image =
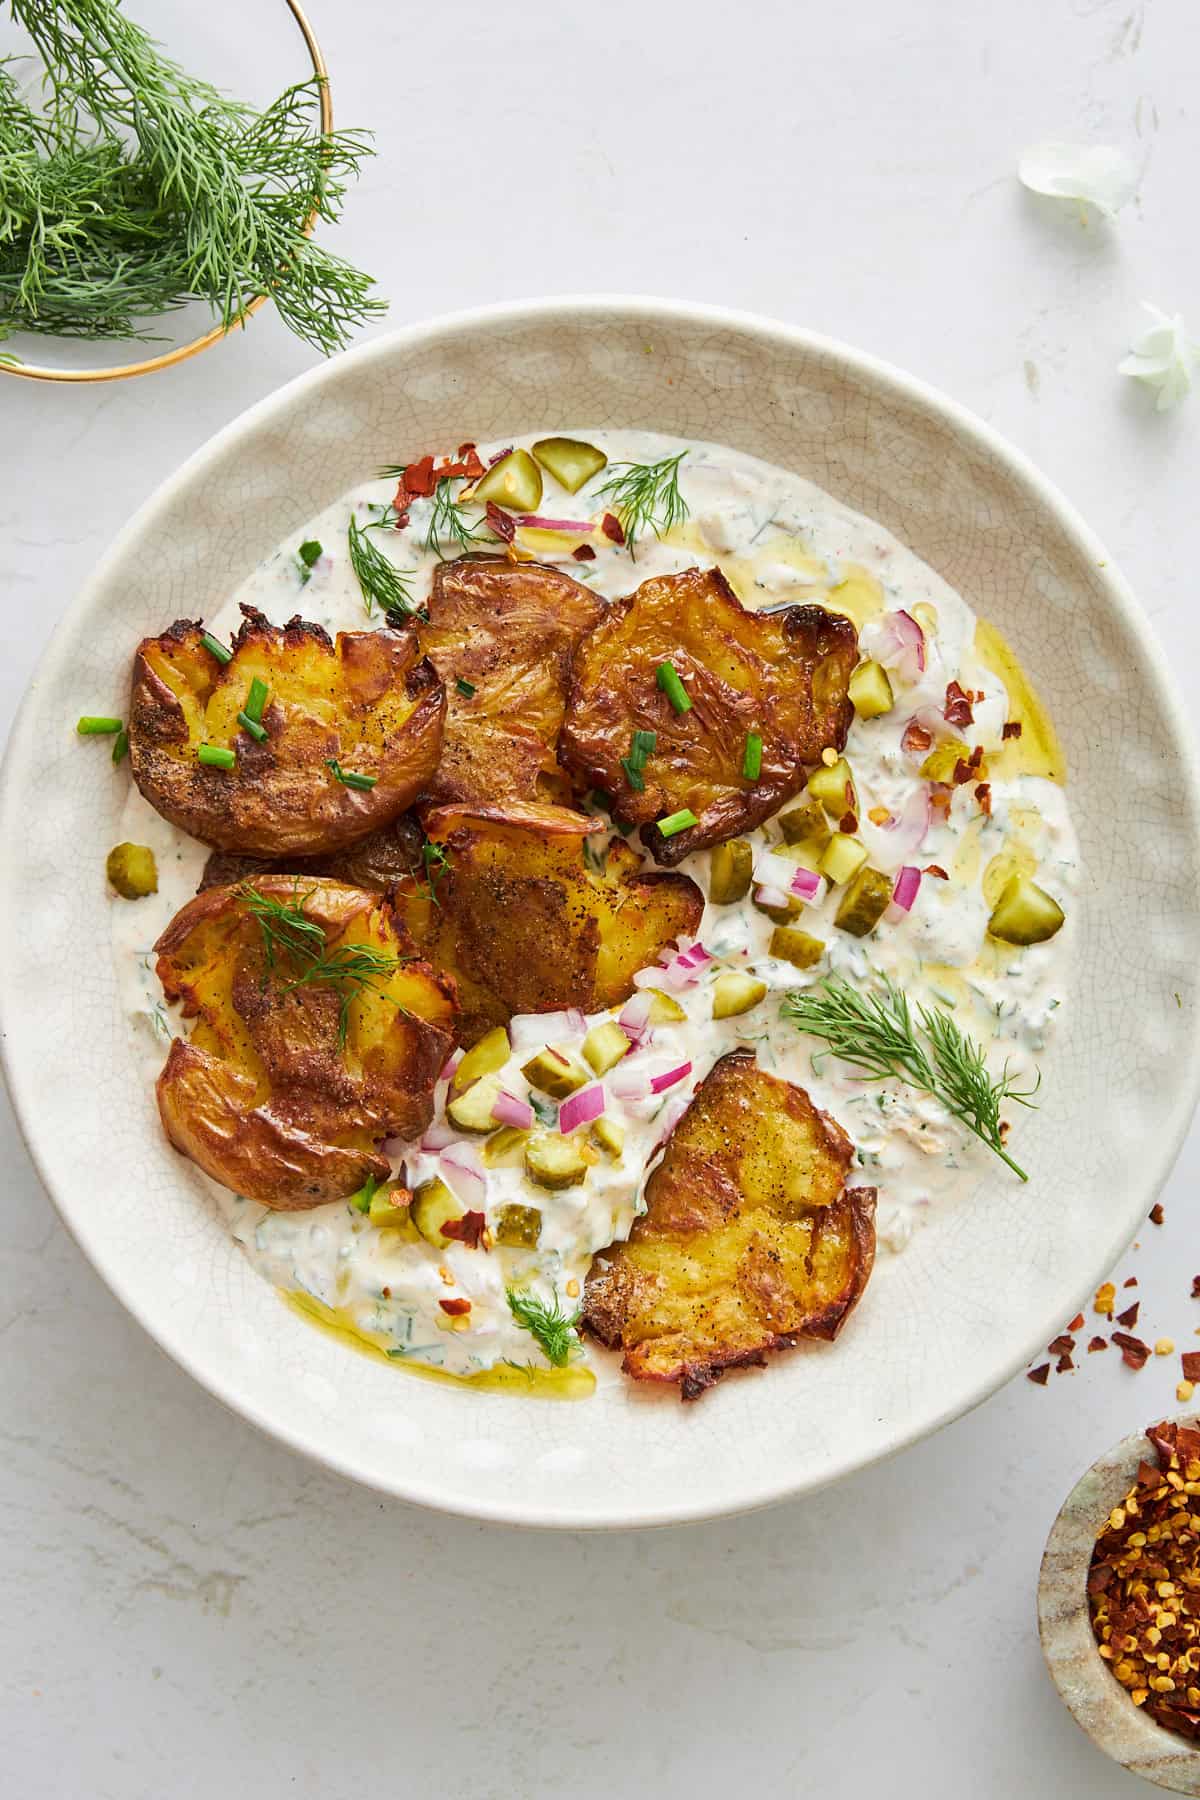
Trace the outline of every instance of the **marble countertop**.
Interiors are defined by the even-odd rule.
[[[1021,1378],[937,1438],[828,1492],[756,1517],[656,1534],[553,1538],[485,1528],[392,1505],[300,1462],[227,1414],[157,1352],[86,1267],[39,1187],[6,1104],[0,1102],[5,1229],[0,1247],[0,1727],[7,1791],[26,1800],[173,1800],[422,1791],[473,1800],[549,1795],[727,1794],[736,1785],[848,1795],[1129,1797],[1143,1787],[1094,1753],[1059,1703],[1040,1664],[1034,1602],[1038,1557],[1060,1500],[1095,1454],[1175,1404],[1176,1355],[1131,1374],[1111,1350],[1037,1389]],[[1114,371],[1147,299],[1200,320],[1200,239],[1191,227],[1198,131],[1183,68],[1198,36],[1191,0],[915,0],[731,11],[711,0],[610,0],[605,9],[312,3],[343,124],[374,123],[380,154],[351,198],[335,247],[378,273],[395,323],[506,296],[602,289],[674,295],[759,310],[845,339],[917,373],[972,407],[1034,458],[1094,524],[1136,588],[1186,691],[1200,679],[1200,623],[1190,570],[1200,544],[1195,488],[1200,402],[1161,418]],[[58,616],[118,527],[157,483],[218,428],[313,360],[268,313],[219,351],[152,380],[76,390],[0,380],[5,445],[0,493],[0,728],[6,728]],[[1165,1225],[1147,1225],[1116,1274],[1138,1277],[1142,1335],[1195,1345],[1200,1239],[1191,1217],[1200,1140],[1194,1132],[1164,1193]],[[1142,168],[1141,196],[1111,232],[1027,199],[1012,176],[1020,148],[1047,135],[1124,144]],[[186,63],[201,61],[235,8],[127,0]],[[283,41],[278,6],[256,0],[237,8],[237,51],[252,93]]]

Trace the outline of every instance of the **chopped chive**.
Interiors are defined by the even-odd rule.
[[[692,702],[674,665],[668,661],[657,666],[656,679],[659,688],[667,697],[674,710],[681,714],[692,708]]]
[[[208,744],[200,744],[197,753],[198,761],[205,766],[227,770],[234,769],[237,759],[234,750],[225,747]]]
[[[261,743],[267,741],[268,734],[264,726],[243,710],[236,715],[237,721],[256,741]]]
[[[629,787],[636,792],[642,792],[646,789],[644,779],[640,768],[634,764],[630,757],[620,758],[620,765],[625,774]]]
[[[378,778],[351,771],[343,770],[336,758],[326,759],[326,766],[330,768],[336,779],[347,787],[367,792],[376,785]]]
[[[682,809],[658,821],[657,828],[662,837],[669,838],[684,830],[695,826],[698,822],[697,816],[689,809]]]
[[[477,690],[476,686],[462,678],[457,678],[455,684],[457,692],[464,697],[469,698],[474,696]]]
[[[201,643],[222,665],[227,664],[232,660],[233,652],[207,631],[201,634]]]
[[[129,737],[127,731],[123,726],[115,737],[112,752],[112,761],[114,765],[119,765],[128,753],[129,747]]]
[[[308,540],[301,544],[298,551],[298,558],[309,571],[323,553],[323,545],[317,540]]]
[[[121,719],[112,717],[83,715],[79,718],[76,728],[78,735],[112,735],[120,733],[123,728]]]
[[[372,1198],[381,1184],[378,1178],[369,1175],[362,1188],[350,1196],[349,1204],[361,1213],[365,1214],[369,1212]]]
[[[760,734],[752,732],[747,735],[741,773],[744,779],[757,782],[761,774],[763,741]]]
[[[252,679],[244,711],[246,716],[255,723],[261,723],[262,717],[269,692],[268,685],[257,676]]]
[[[657,735],[656,731],[648,730],[638,730],[633,733],[631,748],[631,758],[643,766],[646,758],[656,749]]]

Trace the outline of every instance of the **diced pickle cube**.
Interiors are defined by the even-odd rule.
[[[501,1068],[509,1059],[510,1045],[506,1029],[501,1025],[490,1031],[465,1053],[451,1077],[450,1092],[455,1095],[461,1094],[476,1080]]]
[[[631,1047],[630,1039],[616,1020],[608,1020],[590,1030],[582,1046],[582,1055],[596,1075],[603,1076],[628,1054]]]
[[[548,1046],[522,1066],[522,1073],[531,1086],[546,1093],[555,1099],[564,1099],[590,1079],[589,1071],[572,1058]]]
[[[539,1209],[519,1204],[507,1204],[498,1209],[495,1223],[494,1236],[497,1243],[507,1247],[532,1249],[538,1246],[542,1222],[542,1215]]]
[[[769,918],[777,925],[785,925],[802,911],[802,904],[799,899],[791,900],[783,907],[774,905],[755,897],[752,902],[755,909]]]
[[[848,835],[839,833],[833,837],[820,858],[819,869],[833,884],[847,883],[866,861],[867,853],[865,846],[857,839]]]
[[[505,1126],[489,1136],[481,1151],[482,1161],[488,1166],[495,1166],[522,1150],[529,1137],[528,1130],[509,1126]]]
[[[449,1240],[442,1235],[442,1225],[463,1217],[465,1208],[440,1178],[435,1177],[419,1185],[414,1192],[410,1208],[411,1221],[425,1240],[439,1249],[444,1248]]]
[[[753,870],[753,852],[750,843],[742,838],[716,845],[711,853],[709,879],[709,899],[713,904],[724,905],[731,904],[744,898],[751,885]]]
[[[822,849],[831,836],[831,830],[823,807],[817,801],[789,809],[778,817],[785,842],[790,845],[813,845]],[[843,802],[838,817],[843,815],[845,811],[843,784]]]
[[[859,665],[850,678],[847,691],[858,717],[869,719],[883,715],[890,711],[894,704],[894,695],[887,672],[879,662],[868,660]]]
[[[608,1156],[614,1160],[619,1159],[622,1153],[625,1137],[625,1128],[621,1123],[606,1116],[602,1115],[593,1122],[590,1135],[593,1142]]]
[[[608,460],[604,452],[589,443],[565,437],[552,437],[537,441],[532,447],[533,456],[563,488],[573,495],[595,474],[605,467]]]
[[[493,1116],[493,1109],[500,1091],[500,1077],[491,1073],[474,1082],[466,1092],[449,1101],[446,1108],[446,1116],[458,1129],[478,1133],[491,1133],[498,1123]]]
[[[541,472],[531,455],[525,449],[516,449],[489,468],[470,493],[470,498],[482,505],[490,501],[504,508],[520,512],[535,512],[542,498],[543,484]]]
[[[920,768],[920,774],[923,779],[945,785],[953,785],[958,762],[969,760],[972,749],[961,740],[956,738],[940,744],[926,756]],[[986,779],[986,763],[981,762],[972,774],[972,780],[981,781]]]
[[[660,989],[647,989],[652,999],[647,1022],[652,1025],[661,1025],[682,1022],[687,1018],[686,1010],[670,995]]]
[[[376,1190],[371,1196],[367,1215],[370,1223],[378,1227],[400,1231],[406,1236],[416,1238],[417,1231],[411,1215],[410,1196],[407,1190],[398,1182],[388,1182]]]
[[[867,935],[879,921],[891,900],[893,884],[890,878],[869,866],[863,866],[845,888],[835,915],[835,925],[858,938]]]
[[[575,1136],[565,1137],[557,1134],[539,1133],[532,1137],[525,1149],[525,1170],[530,1179],[539,1186],[551,1190],[561,1189],[578,1184],[586,1177],[589,1164],[582,1142]]]
[[[1056,901],[1026,875],[1018,873],[1013,875],[1005,885],[989,920],[988,931],[993,937],[1015,945],[1030,945],[1046,941],[1057,933],[1065,921],[1065,915]]]
[[[840,758],[830,767],[818,767],[808,779],[808,791],[834,820],[838,820],[848,811],[857,811],[857,796],[850,767],[845,758]]]
[[[772,933],[769,948],[770,955],[802,969],[813,967],[825,954],[825,942],[804,931],[780,926]]]
[[[115,846],[109,853],[106,863],[107,880],[121,896],[128,899],[146,897],[157,892],[157,870],[153,851],[148,847],[126,842]]]
[[[739,1015],[753,1008],[764,998],[768,990],[765,982],[742,972],[729,971],[719,975],[713,985],[712,1015],[714,1020]]]

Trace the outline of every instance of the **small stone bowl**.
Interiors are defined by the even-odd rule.
[[[1084,1473],[1067,1498],[1052,1527],[1041,1564],[1038,1591],[1039,1632],[1046,1665],[1065,1705],[1092,1742],[1113,1760],[1149,1782],[1178,1793],[1200,1796],[1200,1746],[1161,1727],[1136,1707],[1100,1657],[1090,1621],[1086,1582],[1097,1535],[1106,1517],[1133,1485],[1140,1461],[1153,1461],[1156,1455],[1143,1433],[1125,1439]]]

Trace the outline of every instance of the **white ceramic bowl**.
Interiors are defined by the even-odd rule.
[[[495,308],[408,328],[310,372],[236,421],[171,477],[125,529],[56,632],[12,732],[0,795],[0,1014],[7,1077],[34,1159],[68,1226],[109,1286],[163,1348],[220,1399],[289,1445],[383,1492],[486,1519],[568,1527],[658,1524],[748,1509],[819,1486],[916,1440],[984,1398],[1057,1331],[1131,1238],[1172,1164],[1197,1093],[1196,971],[1200,966],[1198,782],[1187,726],[1150,628],[1097,542],[1058,493],[975,417],[900,373],[838,345],[767,321],[682,304],[620,299],[560,300]],[[104,865],[126,780],[72,734],[79,713],[123,711],[132,645],[176,617],[207,614],[278,540],[380,464],[432,446],[563,425],[638,426],[723,442],[799,471],[894,531],[1008,634],[1049,704],[1065,744],[1085,870],[1071,1001],[1045,1063],[1042,1108],[1020,1120],[1027,1188],[996,1167],[973,1202],[918,1234],[901,1258],[881,1258],[867,1297],[836,1346],[797,1350],[764,1373],[729,1379],[696,1406],[634,1391],[610,1372],[591,1402],[554,1404],[427,1383],[349,1352],[290,1313],[231,1243],[188,1166],[168,1148],[134,1066],[111,966]]]

